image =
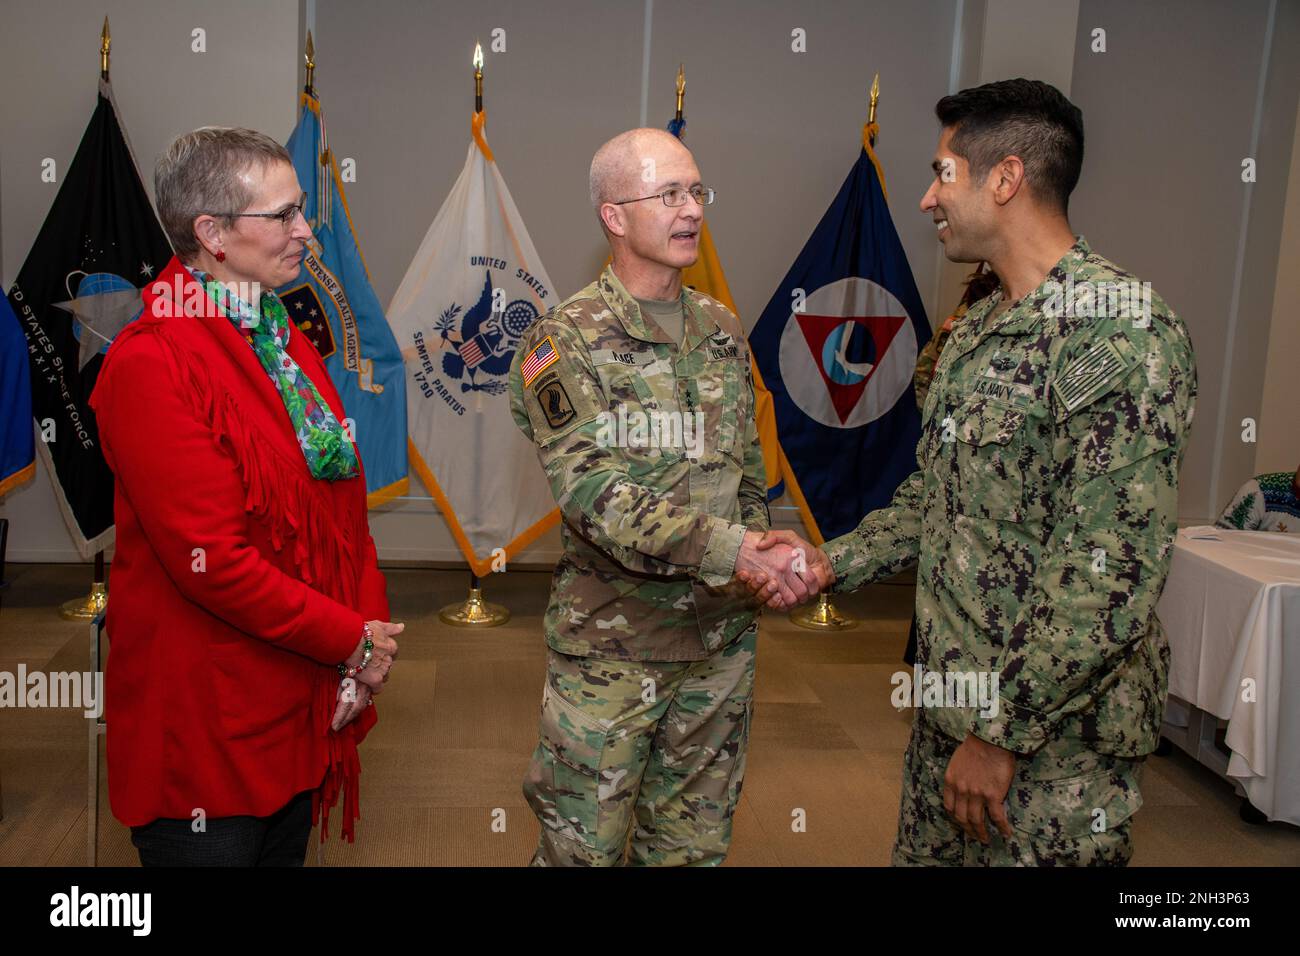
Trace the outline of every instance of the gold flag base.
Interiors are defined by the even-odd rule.
[[[64,602],[60,607],[60,617],[69,620],[90,621],[106,608],[107,595],[106,585],[102,582],[94,582],[88,596]]]
[[[816,603],[798,608],[789,614],[789,621],[801,627],[822,630],[843,630],[856,626],[857,621],[840,614],[831,603],[828,594],[823,592]]]
[[[493,627],[506,623],[510,618],[510,612],[506,607],[483,601],[480,587],[471,587],[469,596],[464,602],[447,605],[439,611],[439,619],[445,624],[461,627]]]

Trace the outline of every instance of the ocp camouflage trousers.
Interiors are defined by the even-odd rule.
[[[732,819],[741,791],[752,708],[757,632],[755,627],[705,660],[689,662],[638,662],[576,657],[550,651],[540,724],[540,739],[523,784],[524,795],[541,822],[541,835],[532,865],[590,866],[639,865],[719,865],[724,859],[730,844]]]
[[[1028,759],[1019,759],[1004,807],[1014,835],[1005,839],[988,820],[989,846],[965,835],[943,805],[944,775],[958,743],[925,720],[923,709],[916,713],[904,763],[898,832],[892,855],[892,865],[1039,866],[1126,866],[1132,856],[1131,819],[1142,802],[1138,784],[1142,759],[1117,757],[1090,750],[1079,740],[1053,740]]]

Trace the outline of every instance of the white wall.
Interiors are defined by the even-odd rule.
[[[1298,113],[1292,149],[1271,322],[1267,347],[1267,361],[1258,427],[1260,435],[1253,472],[1257,474],[1293,470],[1300,466],[1300,386],[1296,378],[1300,370],[1300,321],[1297,317],[1297,305],[1300,301],[1300,113]]]
[[[1254,473],[1257,448],[1285,441],[1279,421],[1259,434],[1259,446],[1241,442],[1241,420],[1259,419],[1279,263],[1278,254],[1300,83],[1300,3],[1247,0],[1226,4],[1213,0],[1081,0],[1073,74],[1073,100],[1084,113],[1086,141],[1083,175],[1071,202],[1071,222],[1101,253],[1148,282],[1185,321],[1196,354],[1199,391],[1189,445],[1180,476],[1179,520],[1198,523],[1217,515],[1238,486]],[[1256,182],[1242,182],[1242,159],[1257,161]],[[1093,51],[1092,30],[1105,29],[1106,51]],[[1295,369],[1300,355],[1277,356]]]

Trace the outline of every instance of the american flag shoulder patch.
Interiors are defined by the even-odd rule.
[[[1068,414],[1100,395],[1120,375],[1128,371],[1130,365],[1110,339],[1103,339],[1073,361],[1061,374],[1053,385],[1054,393]]]
[[[558,361],[559,355],[550,336],[547,336],[528,353],[521,365],[521,371],[524,388],[529,387],[542,371]]]

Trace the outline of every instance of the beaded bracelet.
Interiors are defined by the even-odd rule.
[[[363,660],[357,667],[348,667],[345,661],[337,665],[338,671],[341,677],[348,678],[353,677],[368,666],[372,658],[374,645],[372,631],[368,623],[362,625],[364,627]]]

